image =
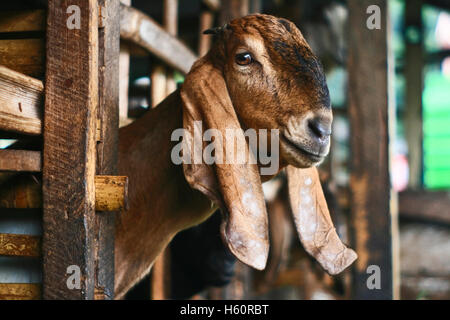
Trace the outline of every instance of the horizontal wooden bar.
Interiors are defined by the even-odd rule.
[[[132,42],[141,46],[170,66],[182,72],[187,73],[197,58],[197,56],[186,46],[175,37],[171,35],[166,31],[157,23],[148,16],[136,9],[122,4],[121,7],[120,29],[121,38]]]
[[[39,179],[35,175],[30,173],[26,174],[20,174],[9,172],[0,172],[0,208],[30,209],[38,209],[42,208],[42,185]]]
[[[2,66],[0,66],[0,129],[24,134],[37,135],[42,134],[42,113],[43,93],[44,87],[42,81],[38,80]]]
[[[40,172],[42,168],[41,155],[41,151],[17,150],[10,150],[6,149],[4,150],[0,150],[0,171],[14,171],[18,172],[22,171],[33,172]]]
[[[32,208],[37,209],[42,208],[42,183],[31,175],[22,175],[17,177],[9,178],[8,184],[0,186],[0,208],[14,208],[19,209]],[[109,176],[104,175],[100,176],[95,176],[95,211],[119,211],[128,209],[128,177],[122,176]],[[0,155],[1,158],[1,150]]]
[[[105,176],[107,175],[99,176],[98,174],[95,178],[95,197],[96,195],[95,203],[96,211],[113,211],[128,210],[128,177],[122,176]]]
[[[41,299],[41,285],[34,283],[0,283],[0,300],[37,300]]]
[[[401,217],[420,219],[443,223],[450,224],[450,192],[440,191],[430,191],[422,190],[420,191],[406,191],[399,193],[399,213]]]
[[[45,30],[45,17],[46,19],[45,11],[39,9],[37,10],[9,11],[4,11],[0,12],[0,32],[20,32],[41,31]]]
[[[45,47],[45,38],[39,38],[37,39],[6,39],[0,40],[0,64],[23,74],[33,77],[41,77],[44,75]]]
[[[36,236],[27,235],[9,234],[0,234],[0,256],[11,256],[34,257],[39,257],[41,252],[40,237]]]

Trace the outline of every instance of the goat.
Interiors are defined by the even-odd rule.
[[[115,286],[116,298],[120,298],[150,270],[154,260],[178,232],[203,222],[219,207],[222,211],[221,237],[231,253],[243,262],[259,270],[264,269],[268,254],[268,224],[261,184],[273,176],[260,176],[258,169],[261,164],[195,164],[175,165],[171,159],[171,150],[177,143],[170,140],[174,129],[183,128],[191,132],[198,121],[223,133],[227,129],[278,129],[280,133],[280,170],[286,168],[289,184],[289,195],[295,223],[301,241],[306,250],[331,274],[338,274],[356,259],[356,253],[342,244],[333,226],[323,195],[315,166],[320,164],[329,151],[332,117],[329,93],[321,65],[295,25],[287,20],[267,15],[256,14],[233,20],[226,26],[207,31],[217,37],[210,51],[193,65],[181,88],[173,93],[155,108],[149,111],[135,122],[121,129],[119,135],[119,173],[129,177],[129,211],[118,218],[116,224],[115,263]],[[185,144],[192,148],[192,140],[186,139]]]

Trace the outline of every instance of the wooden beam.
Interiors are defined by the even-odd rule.
[[[21,171],[36,172],[40,172],[42,167],[41,160],[41,151],[16,150],[0,150],[0,171]]]
[[[404,217],[447,224],[450,224],[450,193],[443,191],[429,191],[421,190],[419,191],[404,191],[399,194],[399,211],[400,217]]]
[[[96,211],[101,211],[110,212],[124,210],[128,210],[128,177],[122,176],[108,176],[104,175],[102,176],[95,176],[95,195]]]
[[[45,30],[45,10],[24,10],[22,11],[4,11],[0,12],[0,32],[4,33],[7,32],[26,32],[41,31]]]
[[[249,11],[249,0],[228,0],[223,2],[220,8],[219,19],[219,25],[223,25],[229,22],[234,19],[247,15]]]
[[[121,19],[120,23],[121,29],[121,37],[141,46],[170,66],[184,73],[187,73],[197,58],[195,54],[175,37],[171,35],[160,26],[152,19],[137,9],[123,5],[121,5]]]
[[[353,242],[352,246],[359,256],[353,268],[352,290],[353,298],[358,299],[393,299],[393,264],[391,242],[391,223],[390,200],[391,189],[389,176],[388,115],[388,90],[387,7],[386,0],[348,0],[349,14],[349,58],[348,62],[349,80],[349,114],[351,131],[352,167],[350,184],[351,192],[351,227]],[[370,5],[378,5],[382,13],[380,30],[369,30],[366,25],[368,16],[364,13]],[[368,276],[367,268],[372,265],[380,267],[381,289],[370,290],[367,285]]]
[[[114,253],[115,211],[127,209],[127,202],[128,178],[111,176],[117,174],[119,113],[119,68],[120,46],[120,0],[99,0],[99,4],[106,17],[103,22],[103,26],[99,31],[99,95],[98,118],[101,125],[100,129],[101,139],[97,144],[97,159],[95,183],[95,206],[97,211],[105,211],[96,215],[97,237],[96,270],[95,299],[114,299]]]
[[[22,283],[18,284],[14,283],[0,283],[0,300],[39,300],[41,297],[41,288],[40,284],[28,283]]]
[[[406,88],[405,111],[405,122],[406,138],[408,146],[409,178],[408,188],[416,189],[422,186],[423,163],[422,159],[423,157],[422,144],[423,140],[422,117],[423,70],[424,62],[424,35],[422,29],[422,0],[410,0],[405,2],[405,26],[406,30],[405,71]]]
[[[0,40],[0,64],[23,74],[34,77],[42,77],[44,74],[45,41],[43,38],[42,38],[35,39],[4,39]]]
[[[98,93],[98,11],[97,0],[48,0],[47,45],[46,69],[43,166],[43,299],[93,299],[95,283],[95,227],[95,190],[94,179],[96,167],[96,133]],[[80,8],[81,28],[67,29],[67,8],[73,4]],[[66,283],[68,275],[66,270],[70,266],[77,266],[81,273],[80,289],[70,289]]]
[[[42,193],[40,181],[31,175],[21,175],[14,177],[10,177],[5,183],[0,186],[0,208],[35,209],[42,208]],[[128,178],[121,176],[95,176],[95,210],[108,212],[112,211],[127,210],[128,206]],[[98,170],[102,172],[107,170]]]
[[[43,93],[44,87],[42,82],[38,80],[22,74],[0,65],[0,129],[2,130],[25,134],[38,135],[42,133],[42,113]]]
[[[33,257],[39,257],[41,252],[41,248],[40,237],[36,236],[27,235],[9,234],[0,234],[0,256],[10,256]]]

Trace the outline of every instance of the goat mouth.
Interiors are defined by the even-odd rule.
[[[317,154],[319,153],[314,153],[306,149],[300,145],[294,142],[288,138],[283,134],[281,134],[280,137],[281,142],[291,151],[295,154],[299,155],[303,157],[306,157],[311,161],[315,163],[319,163],[320,162],[324,159],[325,155]]]

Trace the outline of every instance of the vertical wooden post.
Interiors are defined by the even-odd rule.
[[[214,15],[212,11],[207,7],[203,4],[202,7],[200,14],[199,31],[199,36],[198,51],[199,57],[203,56],[209,51],[211,44],[212,37],[209,35],[204,35],[203,32],[208,29],[210,29],[213,25]]]
[[[46,75],[44,121],[43,183],[43,299],[93,299],[95,283],[94,279],[95,267],[94,236],[95,214],[95,190],[94,179],[96,167],[96,153],[95,144],[98,96],[98,14],[97,0],[48,0]],[[80,288],[77,288],[78,272],[80,270]],[[80,22],[80,28],[77,27],[77,17]]]
[[[157,300],[168,299],[170,295],[170,249],[166,248],[157,258],[152,268],[151,283],[151,298]],[[169,95],[176,90],[176,83],[174,78],[174,74],[172,70],[167,70],[162,66],[156,66],[152,74],[152,107],[156,107],[157,104]],[[178,0],[164,0],[163,26],[167,32],[176,37],[178,30]]]
[[[219,24],[222,25],[236,18],[244,16],[248,14],[249,10],[249,0],[227,0],[221,2],[221,7],[219,17]]]
[[[351,201],[353,246],[359,255],[353,269],[352,292],[354,299],[393,299],[393,278],[390,199],[391,190],[389,174],[388,129],[388,68],[387,45],[387,0],[348,0],[349,13],[349,58],[348,62],[349,78],[349,113],[351,128],[351,153],[352,161],[351,184]],[[370,5],[377,5],[381,10],[381,29],[370,30],[367,26],[367,19],[371,16],[365,12]],[[375,273],[378,267],[381,288],[369,288],[368,279],[373,273],[368,273],[368,266],[375,266]]]
[[[410,0],[405,2],[405,28],[406,48],[405,53],[406,57],[405,68],[406,90],[405,115],[406,138],[408,143],[409,175],[409,188],[420,188],[422,184],[422,143],[423,139],[422,120],[422,104],[423,82],[423,66],[424,62],[423,51],[423,42],[422,19],[421,9],[423,0]]]
[[[128,118],[128,100],[129,78],[130,55],[130,51],[126,43],[122,43],[120,47],[119,66],[119,72],[120,76],[119,79],[120,83],[119,88],[119,116],[120,126],[127,125],[129,123]],[[129,6],[131,5],[131,0],[119,0],[123,4]]]
[[[99,7],[102,11],[102,26],[99,30],[99,97],[98,116],[100,127],[100,141],[97,141],[97,175],[117,175],[117,167],[118,130],[119,122],[119,66],[120,44],[120,0],[99,0]],[[114,295],[114,249],[115,215],[111,212],[97,212],[96,219],[97,254],[96,259],[96,299],[112,299]]]

